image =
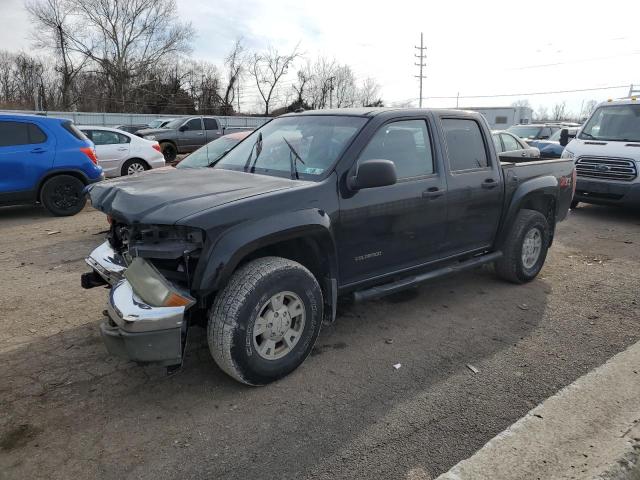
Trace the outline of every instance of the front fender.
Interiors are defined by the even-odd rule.
[[[509,233],[519,211],[526,202],[535,196],[550,196],[555,199],[557,198],[559,187],[557,178],[551,175],[534,178],[521,183],[516,189],[511,198],[510,203],[506,206],[501,228],[496,243],[496,249],[501,248]]]
[[[192,289],[201,294],[206,295],[223,287],[243,258],[258,249],[283,241],[303,237],[312,236],[320,242],[320,246],[328,261],[331,278],[337,279],[337,259],[330,218],[326,212],[318,209],[305,209],[267,217],[257,220],[239,224],[222,234],[204,251],[195,273]]]

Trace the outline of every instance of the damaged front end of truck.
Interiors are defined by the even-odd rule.
[[[140,363],[154,363],[166,366],[169,370],[179,367],[182,363],[190,315],[198,301],[190,293],[191,278],[204,244],[204,233],[199,229],[183,226],[130,224],[109,216],[110,229],[106,241],[95,249],[85,260],[92,270],[82,276],[82,285],[85,289],[104,285],[110,289],[106,311],[106,318],[100,325],[101,334],[108,351],[112,354]]]

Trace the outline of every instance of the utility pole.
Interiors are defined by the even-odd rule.
[[[328,79],[329,83],[329,100],[330,108],[332,108],[332,99],[334,88],[334,84],[335,76],[333,76]]]
[[[426,48],[423,43],[423,33],[421,32],[420,42],[420,46],[413,47],[418,50],[420,54],[413,55],[420,61],[414,65],[419,66],[419,75],[415,76],[419,79],[419,108],[422,108],[423,92],[423,79],[426,78],[423,74],[423,67],[426,66],[424,62],[426,56],[425,52]]]

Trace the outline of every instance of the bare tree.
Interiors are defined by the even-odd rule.
[[[515,101],[510,104],[514,107],[521,107],[532,108],[530,103],[528,99],[520,99]]]
[[[562,120],[566,119],[567,115],[568,115],[566,106],[566,102],[562,101],[564,102],[559,102],[553,105],[552,107],[551,114],[552,120]]]
[[[361,106],[366,107],[378,106],[382,106],[383,103],[380,97],[380,86],[374,79],[370,78],[366,78],[363,82],[361,87],[359,91],[359,102]]]
[[[223,105],[225,109],[225,113],[229,114],[233,113],[233,103],[235,96],[235,91],[239,83],[247,61],[244,47],[242,43],[242,39],[237,39],[232,49],[225,59],[225,65],[227,69],[227,82],[223,99]]]
[[[134,79],[143,77],[146,73],[165,58],[189,50],[189,42],[194,32],[190,25],[177,22],[177,10],[175,0],[65,0],[73,12],[73,23],[67,28],[66,43],[67,49],[80,54],[96,65],[104,77],[111,100],[111,107],[121,110],[127,109],[127,93]]]
[[[357,90],[354,73],[348,65],[342,65],[337,67],[335,73],[335,95],[336,99],[335,106],[339,108],[351,107],[355,105],[357,94]]]
[[[74,80],[85,64],[87,57],[75,58],[68,46],[68,37],[72,29],[71,20],[73,9],[71,2],[67,0],[29,0],[26,4],[26,8],[36,26],[34,34],[37,47],[50,50],[54,53],[57,62],[56,69],[60,76],[61,107],[66,110],[70,108],[74,102],[72,98],[72,90]]]
[[[298,51],[297,45],[290,54],[280,54],[276,49],[269,47],[266,52],[259,54],[254,54],[250,68],[250,73],[253,77],[255,81],[260,95],[264,104],[264,114],[269,116],[269,109],[280,80],[287,72],[292,63],[301,55]]]
[[[597,106],[599,102],[595,100],[592,99],[585,102],[582,110],[579,117],[584,118],[590,116],[593,112]]]
[[[540,105],[535,112],[535,118],[538,120],[547,120],[549,117],[548,110],[544,105]]]
[[[304,108],[305,105],[308,105],[305,94],[308,94],[308,89],[312,80],[313,75],[311,70],[311,66],[308,61],[305,66],[297,71],[297,81],[292,87],[296,94],[295,108]]]

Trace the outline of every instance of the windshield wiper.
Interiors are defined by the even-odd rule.
[[[246,172],[250,169],[248,168],[254,169],[258,158],[262,150],[262,134],[263,133],[259,132],[258,137],[256,141],[253,145],[244,166],[243,171]],[[254,150],[256,150],[256,155],[252,167],[251,164],[251,158],[253,154]]]
[[[299,176],[297,168],[297,163],[298,159],[302,164],[306,164],[301,157],[290,143],[285,137],[282,137],[284,141],[287,145],[293,154],[294,156],[293,158],[290,154],[291,179],[299,179]]]
[[[591,139],[595,139],[595,138],[592,134],[582,131],[584,132],[581,132],[580,136],[584,136],[583,135]]]

